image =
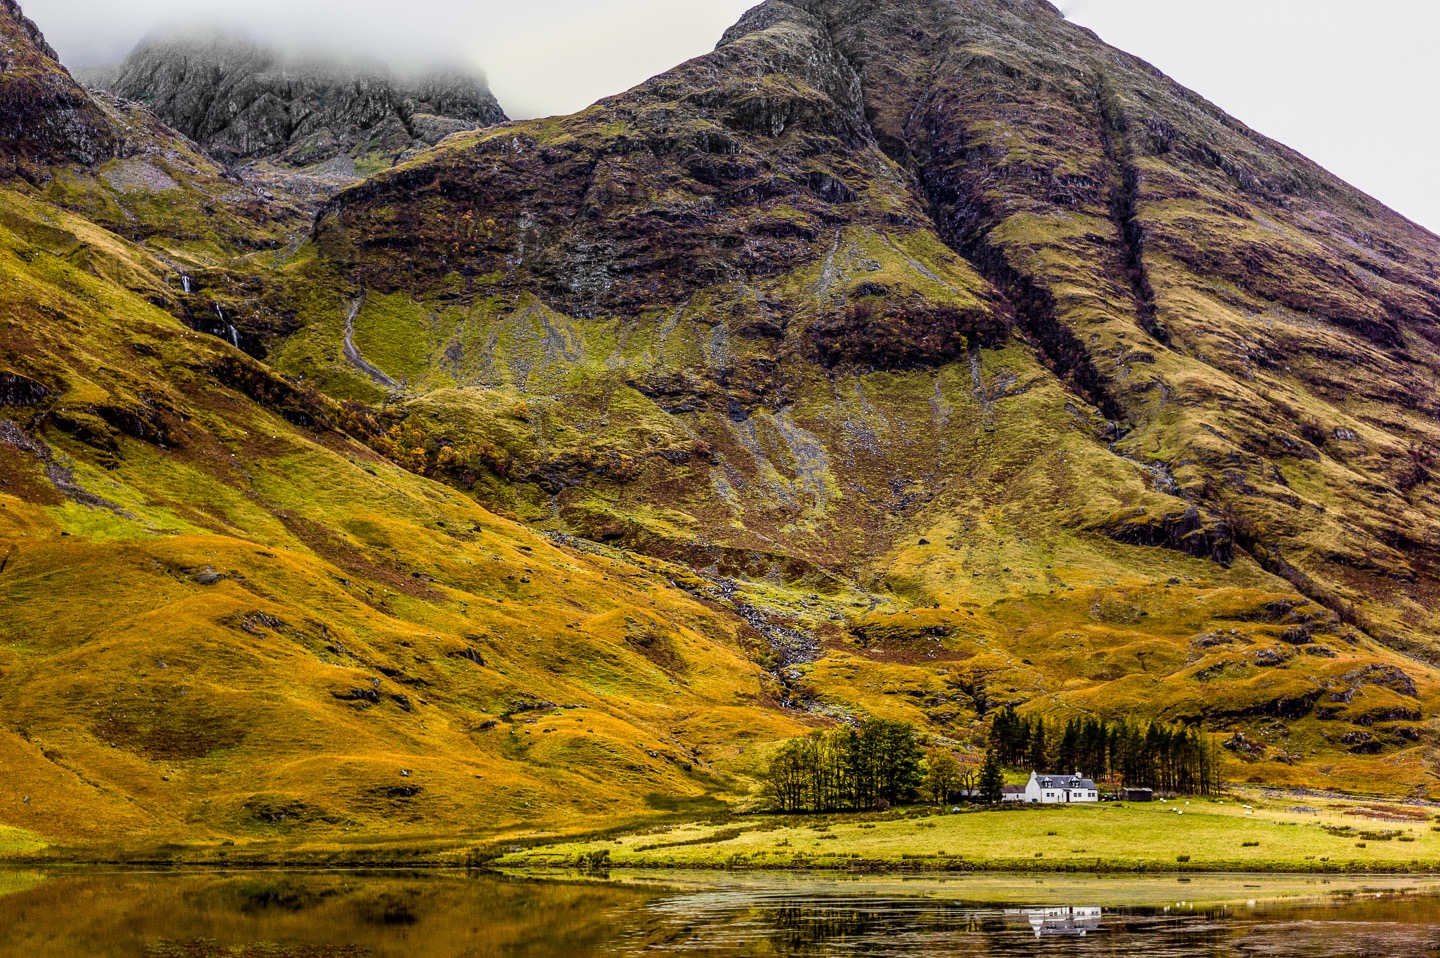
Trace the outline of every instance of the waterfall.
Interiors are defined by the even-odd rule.
[[[226,320],[219,304],[217,303],[214,307],[218,317],[225,328],[230,342],[238,349],[240,345],[238,329],[231,323]]]
[[[188,275],[182,274],[181,278],[182,282],[183,292],[188,295],[192,292],[190,277]]]

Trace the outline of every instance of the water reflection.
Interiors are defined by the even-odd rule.
[[[1047,946],[1100,934],[1107,941],[1093,941],[1096,948],[1072,954],[1135,954],[1170,956],[1226,954],[1214,949],[1227,932],[1211,912],[1168,914],[1162,909],[1118,909],[1108,913],[1098,906],[1056,906],[1033,908],[1007,908],[922,895],[902,896],[868,894],[859,888],[854,898],[747,892],[707,893],[667,898],[648,906],[656,921],[633,929],[609,954],[661,953],[727,956],[771,955],[792,957],[857,955],[876,956],[1025,956],[1056,953]]]
[[[1114,906],[1054,903],[1069,885],[1085,885],[1084,880],[1050,879],[1032,890],[1034,905],[1024,908],[1005,901],[1027,894],[1026,881],[994,882],[986,879],[856,882],[850,887],[817,878],[788,884],[709,891],[665,897],[646,907],[655,919],[632,928],[607,954],[627,956],[643,953],[728,956],[870,956],[874,958],[934,958],[957,955],[1002,958],[1029,956],[1152,956],[1156,958],[1361,958],[1440,958],[1440,900],[1431,887],[1401,883],[1355,888],[1320,879],[1279,892],[1262,880],[1217,882],[1208,903],[1170,899],[1164,887],[1152,888],[1128,903],[1121,889],[1094,882],[1076,897],[1111,895]],[[1152,887],[1176,879],[1149,878]]]
[[[1153,956],[1160,958],[1440,957],[1440,881],[1219,878],[1178,884],[1175,878],[1103,879],[1010,876],[893,879],[798,876],[665,875],[664,882],[618,875],[608,881],[541,882],[499,876],[446,873],[157,873],[72,871],[22,874],[0,872],[0,958],[134,958],[451,958],[673,955],[792,958],[862,955],[871,958]]]
[[[1096,907],[1051,907],[1049,908],[1011,909],[1005,911],[1006,916],[1017,916],[1027,921],[1034,930],[1036,937],[1055,936],[1083,936],[1100,928],[1103,909]]]

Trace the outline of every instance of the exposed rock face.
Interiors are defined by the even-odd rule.
[[[273,157],[290,166],[306,167],[342,157],[357,161],[376,155],[394,157],[415,148],[431,145],[453,133],[500,123],[507,118],[481,78],[454,70],[406,80],[377,64],[284,55],[237,38],[215,35],[171,37],[147,42],[135,50],[111,77],[98,74],[93,78],[118,95],[142,103],[219,159],[229,162]]]
[[[71,78],[41,34],[13,0],[0,0],[0,176],[34,170],[54,162],[93,163],[114,156],[120,148],[120,138],[105,111]]]

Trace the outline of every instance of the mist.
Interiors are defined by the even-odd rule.
[[[1285,143],[1431,229],[1440,232],[1440,187],[1430,170],[1440,149],[1440,126],[1433,121],[1440,76],[1433,66],[1433,52],[1440,44],[1440,10],[1432,0],[1392,0],[1371,4],[1331,0],[1057,0],[1067,17],[1098,32],[1105,40],[1150,62],[1263,133]],[[754,0],[533,0],[523,3],[488,0],[245,0],[21,0],[24,7],[70,66],[98,66],[120,61],[143,36],[168,26],[214,24],[270,43],[373,56],[402,67],[458,63],[482,67],[503,107],[516,119],[573,112],[707,51]]]
[[[369,55],[403,68],[460,64],[482,69],[506,112],[516,118],[572,113],[607,95],[619,93],[690,58],[712,50],[722,33],[756,0],[532,0],[522,3],[487,0],[256,0],[105,0],[21,0],[22,5],[70,67],[104,66],[119,62],[147,35],[179,29],[218,27],[265,43],[329,53]]]

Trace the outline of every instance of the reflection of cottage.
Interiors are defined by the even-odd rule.
[[[1061,775],[1034,773],[1025,787],[1013,786],[1004,787],[1003,801],[1035,804],[1061,804],[1099,802],[1099,795],[1095,782],[1076,773],[1072,775]]]
[[[1006,914],[1026,918],[1038,937],[1047,936],[1085,936],[1088,932],[1099,930],[1103,911],[1098,907],[1055,907],[1031,909],[1007,910]]]

